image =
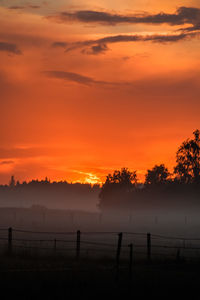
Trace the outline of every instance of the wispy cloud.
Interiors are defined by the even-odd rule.
[[[110,85],[114,84],[110,82],[100,81],[96,80],[90,77],[85,76],[77,73],[61,71],[52,70],[50,71],[44,71],[43,73],[47,76],[53,78],[60,79],[73,82],[80,84],[82,84],[88,86],[96,84],[105,85]]]
[[[185,94],[191,93],[191,86],[193,94],[199,94],[199,80],[196,78],[199,78],[199,72],[193,72],[187,73],[180,78],[180,73],[177,74],[172,77],[171,74],[160,77],[156,76],[152,78],[144,78],[140,80],[136,80],[114,81],[101,81],[94,78],[79,74],[65,71],[52,70],[43,72],[47,77],[53,78],[66,81],[73,82],[87,86],[97,85],[102,86],[112,87],[125,88],[125,89],[133,92],[139,96],[144,95],[163,95],[163,91],[165,91],[165,94]]]
[[[3,160],[5,161],[1,161],[0,164],[1,165],[7,165],[14,164],[14,161],[10,160]]]
[[[9,9],[14,10],[20,10],[26,8],[23,6],[18,6],[14,5],[16,6],[10,6]]]
[[[42,8],[38,5],[28,5],[27,7],[29,8],[36,9]]]
[[[200,32],[200,21],[199,24],[194,25],[186,28],[181,29],[178,31],[187,32]]]
[[[28,8],[34,9],[38,9],[41,7],[37,5],[33,5],[29,4],[29,5],[22,6],[18,5],[20,6],[15,5],[8,7],[8,9],[13,10],[22,10]]]
[[[22,53],[21,51],[16,44],[4,42],[0,42],[0,51],[4,51],[10,53],[18,55],[21,55]]]
[[[54,42],[52,45],[52,47],[57,48],[66,48],[69,44],[70,43],[64,42]]]
[[[77,22],[86,23],[95,23],[103,25],[114,25],[126,23],[131,24],[145,23],[146,24],[162,24],[166,23],[172,25],[181,25],[189,23],[190,24],[195,24],[199,22],[200,16],[200,9],[193,7],[179,7],[176,12],[171,14],[167,13],[161,12],[157,14],[148,14],[148,13],[128,15],[119,14],[115,14],[107,12],[98,11],[90,10],[81,10],[73,12],[64,11],[52,16],[47,16],[48,19],[61,23]]]
[[[52,47],[58,47],[65,48],[65,52],[68,52],[79,49],[82,49],[82,53],[89,54],[98,54],[105,53],[109,48],[108,49],[108,44],[133,42],[144,42],[167,43],[174,43],[183,40],[191,38],[196,36],[200,33],[198,32],[182,32],[181,34],[149,35],[121,35],[109,36],[102,38],[94,40],[77,41],[77,42],[72,43],[56,42],[52,44]]]
[[[83,48],[82,53],[91,55],[95,55],[102,54],[108,51],[109,50],[108,46],[104,43],[98,43],[100,44],[93,45],[88,49],[84,49]]]

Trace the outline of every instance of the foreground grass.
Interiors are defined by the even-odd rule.
[[[113,260],[105,259],[92,260],[86,259],[81,259],[77,262],[74,258],[58,257],[46,257],[21,255],[9,257],[5,255],[0,257],[0,276],[1,292],[5,294],[4,300],[12,297],[22,299],[67,299],[69,296],[71,300],[76,297],[83,298],[92,298],[112,296],[113,297],[148,297],[152,296],[155,298],[161,299],[178,295],[178,298],[187,296],[189,299],[193,299],[200,286],[200,263],[165,261],[159,261],[148,264],[145,262],[138,262],[133,265],[133,276],[130,280],[127,262],[122,262],[120,266],[118,280],[116,277],[116,270]],[[194,299],[198,299],[198,295]]]

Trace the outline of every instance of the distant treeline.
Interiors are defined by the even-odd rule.
[[[99,185],[95,185],[76,183],[69,183],[65,181],[57,182],[52,182],[47,178],[44,180],[33,180],[29,182],[24,181],[23,183],[16,182],[14,176],[12,176],[9,185],[0,185],[0,206],[29,207],[33,205],[39,205],[51,208],[57,208],[91,210],[95,210],[98,197],[100,190]]]
[[[192,208],[200,207],[200,130],[193,131],[194,139],[188,139],[181,144],[176,153],[176,164],[171,174],[164,164],[156,165],[150,170],[146,172],[144,183],[138,183],[137,175],[137,171],[130,171],[126,167],[119,170],[115,170],[112,174],[108,174],[105,182],[102,186],[78,183],[58,182],[51,182],[47,179],[40,181],[36,180],[20,183],[15,181],[14,175],[12,176],[9,185],[0,186],[0,205],[9,206],[17,206],[28,206],[36,204],[45,205],[52,208],[67,208],[93,210],[98,207],[103,211],[110,210],[129,210],[140,209],[174,207],[179,208],[185,207]]]

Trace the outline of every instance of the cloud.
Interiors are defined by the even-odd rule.
[[[183,32],[180,34],[156,35],[120,35],[110,36],[99,39],[93,40],[79,41],[69,44],[71,43],[57,42],[53,43],[52,46],[55,47],[55,44],[60,47],[65,48],[65,52],[68,52],[79,49],[82,49],[82,53],[87,54],[98,54],[105,53],[108,49],[109,51],[108,44],[109,44],[129,42],[144,42],[167,43],[174,43],[183,40],[191,38],[196,36],[199,35],[199,32]]]
[[[93,44],[94,43],[100,43],[98,44],[106,43],[104,44],[110,43],[129,42],[141,42],[149,41],[163,43],[170,42],[174,42],[185,39],[187,36],[188,38],[188,34],[184,33],[180,33],[182,34],[178,34],[158,35],[144,35],[146,36],[140,35],[122,35],[110,36],[96,40],[88,42],[89,43]],[[85,42],[87,45],[87,41]]]
[[[48,71],[42,72],[47,76],[53,78],[65,80],[88,86],[96,84],[107,85],[114,84],[112,83],[102,81],[98,81],[90,77],[89,77],[76,73],[62,71],[50,70],[52,71]]]
[[[172,77],[171,73],[160,76],[146,77],[138,80],[134,80],[120,81],[115,81],[111,82],[105,81],[99,81],[91,77],[89,77],[75,73],[68,72],[62,71],[53,70],[51,71],[45,71],[44,74],[49,77],[61,80],[65,80],[70,82],[74,82],[78,84],[82,84],[86,86],[90,86],[97,85],[103,87],[116,88],[117,86],[118,91],[122,90],[124,94],[125,90],[129,94],[134,94],[136,98],[143,97],[147,99],[154,97],[156,102],[156,99],[161,99],[167,97],[171,97],[173,100],[177,95],[178,99],[188,99],[192,94],[194,99],[198,100],[199,90],[200,92],[199,77],[200,71],[196,72],[197,71],[192,70],[183,74],[178,72],[173,75]]]
[[[20,10],[26,8],[23,6],[10,6],[9,9],[14,10]]]
[[[67,42],[54,42],[52,45],[52,47],[57,48],[61,47],[59,48],[65,48],[69,45],[68,44]]]
[[[193,32],[200,31],[200,21],[199,24],[194,25],[183,29],[178,30],[180,31],[185,32]]]
[[[27,5],[25,6],[12,6],[8,7],[9,9],[14,10],[22,10],[28,8],[34,9],[38,9],[41,7],[37,5]]]
[[[40,6],[36,5],[29,5],[26,7],[34,9],[37,9],[42,8]]]
[[[72,43],[67,43],[58,41],[52,44],[52,47],[56,47],[65,48],[65,52],[69,52],[78,49],[80,49],[83,54],[93,55],[102,54],[109,50],[108,45],[109,44],[125,42],[145,42],[168,43],[173,43],[190,38],[196,37],[200,32],[200,8],[192,7],[185,7],[183,6],[178,8],[175,12],[170,14],[162,12],[158,14],[151,14],[145,13],[141,14],[127,15],[118,14],[107,12],[87,10],[82,10],[71,12],[62,12],[54,16],[47,16],[48,19],[63,23],[75,22],[90,23],[94,23],[104,25],[114,25],[126,23],[127,24],[141,24],[139,23],[159,25],[163,24],[178,25],[183,25],[178,31],[167,34],[159,34],[139,35],[135,34],[131,35],[120,35],[110,36],[94,40],[79,41]],[[191,26],[187,28],[182,27],[189,23]]]
[[[14,161],[10,160],[4,160],[6,161],[2,161],[1,160],[0,165],[7,165],[14,164]]]
[[[22,54],[21,50],[17,47],[17,45],[12,43],[0,42],[0,51],[4,51],[10,53],[18,55],[21,55]]]
[[[187,23],[192,24],[196,24],[200,17],[200,9],[193,7],[179,7],[175,13],[171,14],[162,12],[158,14],[148,14],[148,13],[129,15],[115,14],[107,12],[88,10],[83,10],[72,12],[61,12],[54,16],[47,16],[48,19],[60,23],[78,22],[85,23],[95,23],[103,25],[114,25],[126,23],[131,24],[137,24],[141,23],[150,24],[162,24],[166,23],[172,25],[182,25]]]
[[[90,55],[96,55],[104,53],[109,50],[108,46],[105,44],[99,44],[91,46],[89,49],[84,49],[83,48],[82,53]]]

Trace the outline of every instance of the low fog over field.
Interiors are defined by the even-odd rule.
[[[0,239],[4,244],[8,237],[9,242],[14,236],[14,242],[23,243],[14,246],[19,247],[31,247],[27,240],[31,243],[51,243],[48,245],[39,247],[38,249],[55,249],[61,251],[74,251],[74,247],[80,249],[81,242],[81,251],[91,252],[99,252],[109,254],[105,247],[111,247],[110,253],[116,250],[117,242],[122,243],[126,253],[130,244],[135,247],[135,253],[142,254],[147,250],[149,255],[153,252],[157,255],[162,255],[161,251],[165,250],[168,254],[180,256],[180,250],[182,255],[189,257],[200,256],[200,130],[195,130],[193,139],[187,139],[179,148],[176,154],[176,164],[172,175],[164,164],[156,165],[146,173],[144,183],[138,182],[137,171],[131,171],[126,167],[107,175],[106,180],[102,186],[76,183],[72,184],[65,182],[51,182],[47,180],[18,183],[12,175],[9,185],[0,186],[0,224],[1,234]],[[63,236],[58,240],[57,235]],[[7,230],[12,226],[11,232]],[[35,234],[35,239],[30,237]],[[44,235],[41,241],[40,235]]]

